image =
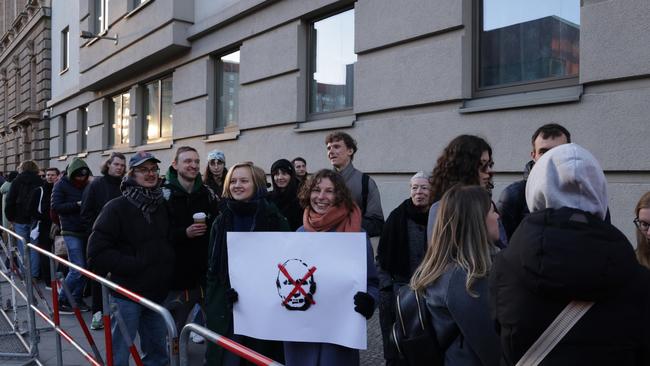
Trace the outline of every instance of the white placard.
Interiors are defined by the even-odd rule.
[[[354,295],[359,291],[366,292],[367,278],[366,233],[310,232],[227,232],[229,274],[232,287],[238,292],[238,300],[234,305],[234,333],[261,339],[274,340],[331,343],[357,349],[367,349],[366,319],[354,310]],[[314,302],[309,301],[310,294]]]

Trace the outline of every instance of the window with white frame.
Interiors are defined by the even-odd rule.
[[[87,151],[87,142],[89,130],[88,123],[88,107],[84,106],[79,109],[79,131],[78,131],[80,138],[80,151],[84,152]]]
[[[239,82],[240,58],[240,51],[238,50],[222,56],[217,59],[217,92],[218,96],[217,103],[217,116],[215,126],[215,132],[223,132],[224,128],[230,126],[238,124],[239,96],[240,85]]]
[[[93,19],[93,34],[100,34],[108,30],[108,10],[109,0],[94,0]]]
[[[477,0],[477,48],[475,52],[475,90],[486,95],[557,87],[577,84],[579,68],[580,0]]]
[[[146,2],[151,1],[149,0],[130,0],[130,9],[128,10],[132,10],[138,7]]]
[[[172,77],[166,77],[146,84],[143,88],[143,129],[144,143],[151,143],[170,138],[172,137],[172,130],[173,122],[172,107],[173,103],[172,98]]]
[[[310,72],[311,76],[309,90],[309,111],[311,115],[349,110],[353,108],[354,72],[354,66],[357,60],[357,56],[354,52],[354,8],[312,22],[310,30]]]
[[[59,71],[63,71],[68,70],[70,57],[69,56],[69,27],[65,27],[61,32],[61,70]]]
[[[110,101],[109,116],[110,125],[109,142],[109,146],[117,146],[129,144],[130,106],[129,108],[130,99],[130,95],[128,91],[124,93],[113,96]]]

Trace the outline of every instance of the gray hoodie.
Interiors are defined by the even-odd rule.
[[[588,151],[579,145],[572,143],[558,146],[545,153],[535,164],[528,178],[526,189],[526,199],[529,210],[533,212],[549,208],[556,208],[567,207],[579,209],[593,214],[604,220],[606,216],[608,204],[607,183],[602,169],[595,157]]]

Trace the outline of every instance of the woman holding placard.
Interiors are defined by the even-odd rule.
[[[362,216],[360,208],[355,204],[343,179],[337,172],[330,170],[321,170],[308,180],[303,186],[299,195],[301,205],[305,208],[303,215],[303,226],[296,231],[300,232],[362,232],[361,225]],[[350,366],[359,365],[359,354],[358,350],[338,345],[327,343],[295,342],[284,342],[285,366]],[[372,248],[368,240],[367,245],[367,292],[357,292],[353,299],[349,299],[350,305],[357,312],[368,319],[372,316],[378,297],[378,280],[374,264]]]
[[[224,202],[220,207],[220,213],[215,220],[211,228],[208,267],[206,303],[207,326],[210,330],[230,338],[260,353],[282,363],[283,357],[282,343],[275,341],[266,341],[238,335],[233,335],[232,304],[237,301],[237,293],[231,288],[228,272],[228,261],[226,241],[227,232],[274,231],[290,231],[286,218],[280,214],[276,206],[268,203],[265,197],[267,195],[265,177],[262,170],[250,162],[236,164],[228,171],[224,184]],[[245,365],[246,361],[208,342],[206,360],[208,365]]]

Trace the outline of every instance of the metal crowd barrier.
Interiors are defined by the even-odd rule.
[[[27,351],[26,353],[14,352],[0,352],[0,356],[16,358],[28,358],[38,363],[37,361],[38,353],[38,335],[36,329],[34,311],[30,311],[31,309],[40,310],[33,305],[34,301],[32,287],[32,281],[30,273],[30,261],[28,255],[23,265],[22,259],[16,248],[9,243],[11,237],[26,244],[25,238],[0,225],[0,229],[8,234],[8,242],[6,243],[0,241],[2,249],[6,256],[9,266],[7,267],[3,261],[1,264],[0,276],[11,286],[11,306],[13,313],[13,320],[8,316],[4,308],[0,308],[0,313],[10,327],[9,331],[3,332],[3,336],[15,335],[20,343]],[[16,295],[18,295],[26,302],[27,312],[27,322],[28,342],[26,342],[23,336],[24,330],[20,327],[18,315],[19,307]],[[21,267],[28,274],[24,281],[27,294],[25,295],[16,284],[16,279],[21,280],[20,271]],[[13,261],[17,259],[20,262],[17,264]]]
[[[55,273],[55,262],[76,270],[84,276],[100,283],[102,287],[103,299],[103,317],[106,347],[106,366],[113,366],[111,328],[110,326],[109,289],[126,297],[132,301],[159,314],[165,323],[168,335],[168,350],[170,362],[170,366],[179,366],[178,333],[173,319],[169,311],[161,305],[157,304],[90,271],[72,263],[32,244],[26,244],[25,249],[25,258],[28,265],[30,251],[34,250],[49,258],[52,283],[52,298],[54,310],[54,316],[51,320],[35,306],[31,305],[32,310],[47,321],[56,331],[57,366],[63,366],[61,340],[61,335],[71,344],[93,365],[101,366],[105,364],[99,354],[77,306],[71,297],[70,292],[62,281],[64,292],[67,296],[87,339],[93,350],[94,355],[89,354],[60,327],[60,322],[58,300],[58,284]],[[130,351],[137,365],[142,364],[136,349],[131,344]],[[28,266],[25,271],[29,282],[31,280]]]
[[[196,333],[226,350],[235,354],[242,358],[259,366],[283,366],[283,365],[242,345],[216,333],[194,323],[189,323],[183,327],[179,337],[180,351],[180,366],[189,366],[188,347],[188,339],[191,332]]]

